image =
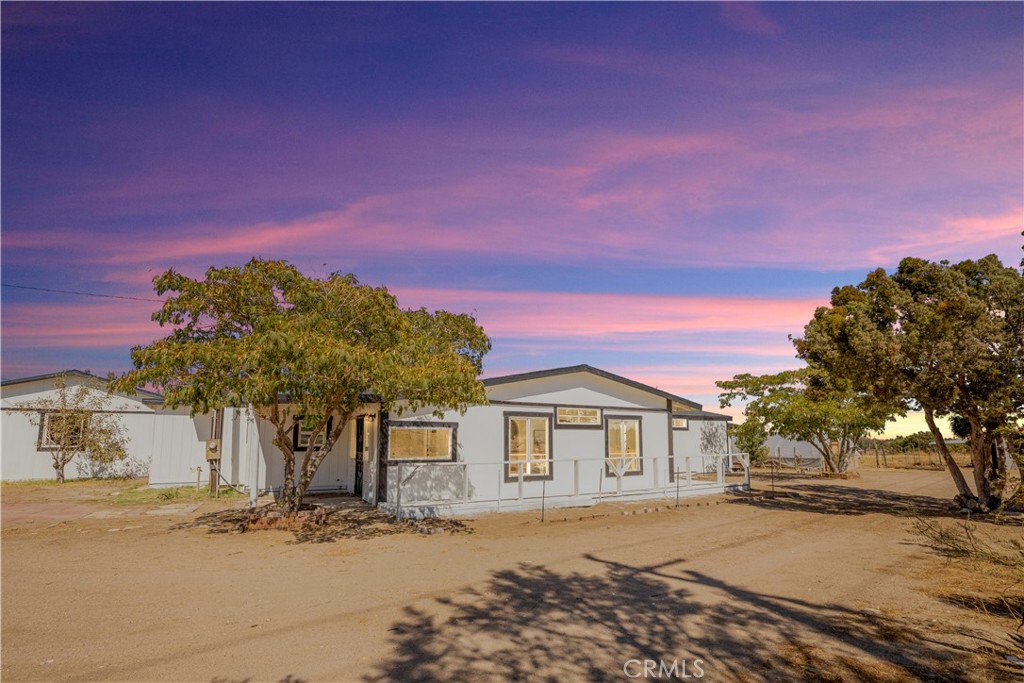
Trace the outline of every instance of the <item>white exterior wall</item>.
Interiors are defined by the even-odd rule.
[[[203,444],[197,441],[197,427],[203,420],[190,418],[187,411],[171,411],[153,406],[131,397],[113,396],[108,403],[108,411],[115,414],[126,432],[128,459],[108,466],[96,466],[76,456],[65,468],[65,477],[113,476],[128,473],[138,476],[146,475],[154,465],[159,468],[164,461],[183,452],[198,450],[202,458]],[[53,378],[4,385],[2,403],[2,438],[0,476],[5,481],[57,478],[52,466],[51,451],[39,449],[40,426],[32,424],[32,418],[40,413],[30,407],[33,402],[57,396]],[[68,375],[67,384],[70,390],[84,381],[79,377]]]
[[[670,430],[671,407],[664,397],[588,373],[570,373],[487,387],[491,405],[470,407],[464,415],[451,411],[436,419],[426,411],[389,416],[392,427],[410,422],[440,422],[457,424],[456,463],[389,462],[386,508],[404,515],[473,514],[479,512],[547,506],[588,506],[610,495],[639,498],[661,496],[674,486],[673,467],[680,471],[684,466],[683,455],[691,455],[690,466],[695,473],[705,470],[705,459],[699,452],[700,422],[694,420],[689,431]],[[506,413],[535,413],[551,417],[551,476],[547,479],[507,480],[505,463]],[[642,472],[618,477],[607,473],[605,460],[607,452],[605,420],[610,417],[636,418],[640,421]],[[555,417],[557,407],[601,408],[601,423],[598,428],[558,427]],[[724,429],[725,421],[715,421]]]
[[[720,420],[707,420],[699,418],[689,417],[688,429],[672,429],[672,436],[676,470],[683,472],[687,471],[687,466],[690,472],[705,474],[713,472],[716,465],[716,460],[703,451],[700,443],[702,430],[706,427],[712,427],[725,431],[727,422]],[[675,417],[686,417],[685,413],[677,413]]]
[[[225,408],[222,438],[221,475],[235,486],[254,487],[260,492],[279,490],[284,482],[283,454],[274,443],[275,431],[266,421],[255,418],[250,410],[234,408]],[[349,422],[328,455],[324,458],[311,483],[310,492],[325,491],[353,492],[355,487],[356,453],[356,417],[366,417],[364,450],[367,454],[363,472],[363,498],[375,503],[378,410],[375,405],[367,405]],[[296,453],[295,474],[298,479],[305,452],[300,451]]]
[[[209,484],[209,468],[205,457],[206,441],[212,437],[212,414],[190,416],[188,408],[174,410],[161,408],[154,416],[150,429],[152,459],[150,467],[150,486],[163,487],[183,486],[196,483],[197,479],[203,484]]]

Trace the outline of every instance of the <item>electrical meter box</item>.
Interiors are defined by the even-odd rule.
[[[205,452],[207,461],[217,460],[221,460],[221,439],[210,439],[205,442],[206,444]]]

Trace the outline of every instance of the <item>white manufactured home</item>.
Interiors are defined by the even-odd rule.
[[[604,500],[636,500],[710,494],[748,485],[748,457],[730,452],[726,427],[730,417],[706,411],[692,401],[587,365],[485,379],[488,403],[435,416],[432,410],[407,411],[399,404],[386,411],[374,397],[368,395],[316,472],[309,491],[349,493],[401,516],[465,515],[491,511],[591,505]],[[283,482],[283,460],[270,425],[257,419],[246,408],[226,408],[216,414],[190,417],[187,411],[165,411],[157,394],[137,399],[135,411],[150,418],[133,430],[133,448],[149,464],[150,486],[165,487],[208,482],[211,468],[206,456],[215,443],[221,482],[248,489],[251,494],[279,490]],[[296,413],[292,434],[298,469],[307,448],[315,448]],[[38,447],[34,436],[23,435],[11,451],[32,453]],[[8,458],[7,413],[5,393],[4,463]],[[132,411],[125,405],[125,419],[139,422]]]
[[[438,419],[426,412],[389,414],[382,439],[377,476],[386,483],[378,488],[378,504],[402,516],[423,516],[594,504],[603,500],[637,500],[712,493],[747,485],[748,459],[743,454],[730,454],[726,426],[729,416],[704,411],[698,403],[587,365],[486,379],[489,405],[469,407],[465,414],[450,411]]]
[[[399,404],[386,411],[369,396],[317,471],[310,490],[348,492],[401,516],[465,515],[492,511],[591,505],[606,499],[636,500],[707,494],[748,486],[748,457],[730,451],[727,435],[728,416],[705,411],[698,403],[587,365],[485,379],[488,403],[435,416],[432,410],[406,411]],[[234,483],[258,492],[280,488],[283,478],[280,453],[272,443],[273,431],[242,409],[225,410],[222,438],[222,473]],[[313,447],[298,420],[291,435],[299,461],[305,448]]]

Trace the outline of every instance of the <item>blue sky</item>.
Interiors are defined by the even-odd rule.
[[[796,366],[787,336],[798,333],[835,285],[858,282],[874,267],[893,268],[904,255],[956,261],[996,253],[1008,264],[1019,263],[1024,205],[1024,4],[1014,3],[2,3],[2,283],[153,299],[151,279],[170,266],[194,275],[256,256],[287,259],[312,276],[341,270],[393,289],[402,304],[474,312],[495,343],[485,363],[488,376],[587,362],[716,407],[714,382],[740,372],[767,373]],[[129,348],[162,335],[149,316],[156,302],[56,294],[5,286],[2,291],[2,374],[9,378],[75,367],[101,372],[127,369]]]

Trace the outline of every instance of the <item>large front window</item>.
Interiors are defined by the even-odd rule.
[[[551,469],[549,460],[551,456],[551,416],[536,414],[508,414],[506,418],[506,445],[507,479],[517,479],[521,473],[524,478],[531,477],[550,477]]]
[[[392,422],[389,429],[388,456],[391,461],[453,461],[455,457],[455,433],[456,425],[452,423],[437,423],[405,424]]]
[[[606,422],[607,445],[606,462],[606,470],[609,475],[620,475],[637,474],[642,473],[640,423],[640,418],[607,417]]]

